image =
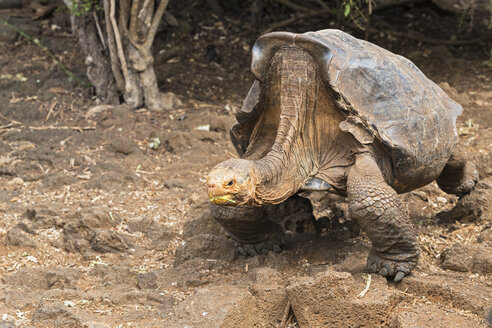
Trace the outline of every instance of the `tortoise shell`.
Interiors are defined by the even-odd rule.
[[[262,108],[258,106],[266,73],[272,54],[281,47],[294,46],[302,48],[312,56],[317,64],[322,77],[334,92],[338,110],[344,113],[346,120],[340,123],[340,129],[352,134],[360,143],[368,145],[375,142],[381,143],[391,159],[395,180],[394,184],[402,186],[400,190],[416,188],[415,179],[419,179],[423,185],[435,179],[443,169],[458,141],[456,118],[462,113],[462,107],[456,102],[449,98],[443,90],[428,78],[409,60],[368,42],[356,38],[339,30],[328,29],[304,34],[297,34],[285,32],[275,32],[263,35],[256,42],[253,48],[252,70],[257,79],[253,85],[241,109],[236,116],[237,120],[231,131],[231,139],[240,156],[246,151],[252,129]]]

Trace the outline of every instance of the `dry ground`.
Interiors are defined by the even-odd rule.
[[[0,235],[0,327],[53,327],[57,326],[124,327],[278,327],[289,300],[292,309],[287,314],[287,326],[366,327],[487,327],[485,317],[492,303],[492,212],[488,202],[492,180],[492,70],[480,64],[486,59],[486,45],[463,47],[436,46],[378,36],[371,40],[408,57],[465,108],[459,122],[461,142],[479,169],[482,183],[465,205],[465,211],[448,212],[458,200],[442,192],[433,184],[402,196],[417,227],[423,255],[412,276],[399,285],[373,275],[369,291],[361,300],[356,297],[366,286],[365,260],[370,244],[344,217],[343,199],[328,198],[322,194],[309,195],[316,207],[315,214],[325,222],[322,236],[295,236],[286,252],[245,259],[234,251],[233,242],[210,216],[203,180],[211,166],[235,154],[227,134],[250,83],[249,54],[256,33],[242,29],[236,24],[209,17],[193,28],[168,32],[156,46],[156,62],[163,89],[177,93],[184,105],[168,113],[155,113],[142,109],[134,111],[123,106],[98,108],[102,111],[87,116],[88,110],[96,105],[88,90],[68,82],[65,73],[34,45],[24,40],[0,44]],[[54,53],[80,75],[85,70],[74,38],[65,32],[67,22],[57,12],[55,16],[40,22],[27,22]],[[162,144],[155,150],[148,145],[157,137]],[[169,56],[169,49],[180,50]]]

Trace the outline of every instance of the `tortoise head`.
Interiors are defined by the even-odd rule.
[[[215,166],[210,172],[207,179],[208,196],[211,202],[220,205],[234,206],[243,205],[252,205],[255,193],[255,169],[252,161],[241,159],[230,159]]]

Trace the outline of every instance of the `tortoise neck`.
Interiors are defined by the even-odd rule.
[[[272,98],[267,101],[265,111],[279,111],[278,126],[274,141],[268,152],[262,157],[256,160],[254,165],[259,175],[259,183],[256,189],[256,196],[260,203],[280,203],[298,191],[305,183],[308,178],[316,173],[317,164],[314,156],[315,150],[310,139],[305,131],[306,119],[312,116],[316,105],[316,96],[320,80],[318,76],[317,67],[312,57],[299,48],[287,48],[279,50],[274,56],[268,77],[269,81],[269,96]]]

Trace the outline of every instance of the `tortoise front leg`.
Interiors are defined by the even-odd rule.
[[[237,250],[244,256],[254,256],[258,254],[265,254],[271,251],[280,252],[285,238],[285,233],[307,233],[316,234],[318,229],[310,200],[297,195],[294,195],[278,205],[270,205],[259,207],[251,207],[241,206],[235,207],[227,206],[211,205],[211,211],[216,220],[220,223],[237,242]]]
[[[252,207],[242,206],[234,207],[211,204],[211,212],[214,217],[235,240],[237,249],[239,253],[244,256],[255,256],[259,254],[265,254],[272,250],[278,253],[281,251],[281,247],[284,241],[284,234],[279,225],[268,219],[267,207]]]
[[[406,212],[396,193],[385,181],[374,159],[369,154],[362,154],[357,156],[355,163],[351,168],[348,175],[347,186],[348,199],[350,215],[355,221],[366,233],[372,242],[372,249],[367,260],[367,267],[370,272],[376,272],[381,275],[395,277],[394,281],[399,281],[416,266],[420,253],[414,229],[410,223]]]

